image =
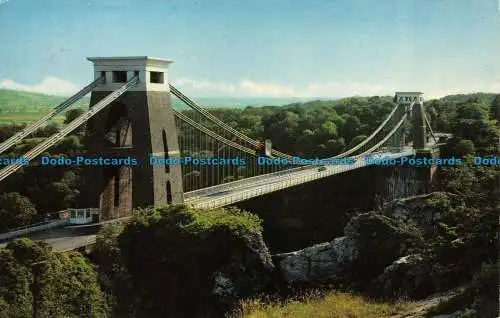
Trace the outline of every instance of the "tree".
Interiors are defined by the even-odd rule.
[[[69,123],[84,113],[84,110],[79,108],[75,108],[77,109],[72,109],[67,111],[65,114],[65,119],[64,124],[68,124]]]
[[[59,128],[58,128],[57,124],[50,124],[38,130],[33,134],[35,138],[36,137],[49,137],[58,132],[59,132]]]
[[[354,147],[360,143],[368,137],[365,135],[360,135],[353,138],[348,145],[347,149],[350,149]]]
[[[497,120],[497,125],[500,125],[500,94],[496,94],[491,104],[490,111],[490,118],[493,119]]]
[[[6,247],[0,249],[0,308],[4,307],[9,311],[7,317],[106,317],[107,311],[107,304],[103,293],[99,287],[97,273],[89,262],[79,252],[61,253],[54,253],[47,244],[40,242],[35,242],[23,237],[10,243]],[[1,312],[0,317],[4,317]]]
[[[341,128],[341,134],[345,139],[346,140],[350,142],[354,137],[358,135],[361,129],[361,122],[358,117],[349,115],[345,120],[344,124]]]
[[[463,157],[466,156],[470,155],[474,155],[475,151],[474,143],[470,140],[465,140],[465,139],[459,141],[456,147],[456,151],[458,155]]]
[[[28,224],[33,221],[37,213],[36,209],[32,203],[28,198],[23,196],[16,192],[0,194],[0,230],[8,230],[6,229],[17,227]]]

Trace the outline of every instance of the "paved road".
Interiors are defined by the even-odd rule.
[[[99,230],[100,226],[94,224],[94,225],[86,228],[74,227],[66,227],[34,233],[26,236],[34,240],[41,240],[51,245],[55,251],[64,251],[74,249],[88,244],[94,242],[96,235]],[[0,247],[4,247],[8,244],[4,242],[5,243],[0,244]]]

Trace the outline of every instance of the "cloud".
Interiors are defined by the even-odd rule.
[[[304,96],[313,97],[326,97],[330,96],[341,97],[359,95],[390,95],[394,93],[392,87],[386,87],[380,84],[360,83],[355,82],[349,83],[337,83],[317,83],[309,84],[306,89],[303,93]]]
[[[447,89],[436,89],[432,88],[422,91],[425,93],[426,99],[434,99],[441,98],[448,95],[461,94],[466,94],[479,92],[492,93],[500,93],[500,82],[494,82],[492,83],[485,83],[479,84],[481,83],[470,84],[461,88],[452,87]]]
[[[297,95],[297,91],[291,86],[273,83],[262,82],[260,83],[246,79],[242,80],[239,87],[241,92],[245,94],[260,96],[281,97],[294,97]]]
[[[460,88],[453,87],[443,88],[444,85],[435,85],[425,82],[423,86],[417,85],[406,85],[378,84],[362,82],[338,82],[312,83],[302,87],[273,82],[260,82],[249,79],[243,79],[238,83],[217,82],[204,80],[180,79],[171,83],[192,96],[212,96],[219,97],[223,96],[242,97],[329,97],[338,98],[359,95],[363,96],[384,95],[392,95],[396,91],[408,90],[413,91],[418,90],[423,92],[426,99],[440,98],[452,94],[463,94],[475,92],[500,92],[500,81],[489,83],[468,83]],[[83,85],[78,85],[68,81],[49,76],[39,83],[32,85],[21,84],[9,79],[0,80],[0,88],[19,90],[56,95],[68,96],[83,88]]]
[[[173,85],[187,87],[200,92],[212,92],[216,93],[233,92],[237,89],[233,84],[221,83],[217,83],[206,81],[197,81],[189,79],[182,79],[173,81]]]
[[[5,79],[0,81],[0,88],[10,89],[17,90],[48,94],[53,95],[70,95],[80,90],[83,86],[79,86],[71,82],[59,79],[50,75],[49,77],[45,78],[41,83],[33,85],[29,85],[21,84],[9,79]]]
[[[392,88],[377,84],[361,83],[312,83],[301,89],[293,86],[279,83],[267,82],[259,82],[248,79],[241,80],[239,84],[218,83],[214,82],[191,80],[193,79],[181,79],[183,80],[174,81],[174,85],[178,86],[190,91],[193,95],[217,93],[227,95],[266,97],[340,97],[358,95],[375,95],[392,94]]]

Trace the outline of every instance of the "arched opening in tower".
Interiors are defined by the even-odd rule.
[[[107,117],[104,132],[105,132],[105,136],[104,140],[106,149],[107,148],[124,147],[128,147],[132,146],[132,125],[131,120],[128,116],[126,106],[121,103],[114,103],[111,107],[111,109]]]
[[[166,160],[165,163],[165,172],[168,173],[170,172],[170,165],[168,164],[169,154],[168,144],[166,131],[164,128],[162,131],[162,135],[164,152],[164,156]]]
[[[171,185],[170,181],[167,181],[166,185],[167,199],[167,204],[171,204],[172,202],[172,196]]]

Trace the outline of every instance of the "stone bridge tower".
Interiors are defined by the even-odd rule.
[[[180,166],[150,165],[149,156],[176,157],[180,156],[174,115],[171,106],[171,99],[167,72],[167,68],[171,61],[143,56],[135,57],[96,57],[88,58],[94,65],[94,78],[105,77],[104,82],[91,92],[90,107],[137,75],[139,79],[138,84],[121,96],[98,114],[88,121],[86,128],[86,157],[130,158],[137,159],[137,164],[129,164],[117,166],[97,166],[87,167],[84,176],[85,180],[82,192],[87,207],[100,207],[102,220],[129,216],[132,208],[183,202],[182,172]]]
[[[393,128],[406,112],[408,112],[408,107],[414,102],[412,109],[409,113],[413,128],[413,146],[417,151],[426,149],[427,135],[425,121],[425,111],[423,103],[423,93],[419,92],[396,92],[394,100],[397,103],[398,107],[393,117],[390,121],[389,127]],[[390,139],[389,145],[395,151],[399,151],[405,144],[403,129],[399,129]]]

